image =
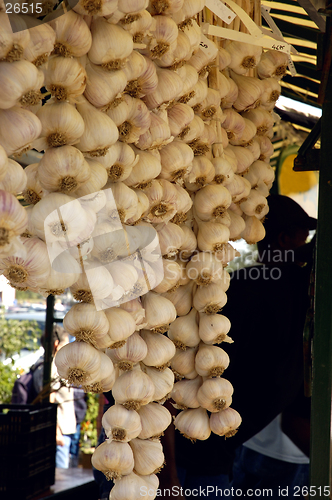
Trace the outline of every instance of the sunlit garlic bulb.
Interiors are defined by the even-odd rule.
[[[194,442],[198,439],[199,440],[204,440],[208,439],[211,433],[209,422],[209,418],[206,410],[202,408],[196,408],[194,409],[188,409],[183,411],[178,414],[174,421],[175,428],[179,430],[182,435],[187,438]]]

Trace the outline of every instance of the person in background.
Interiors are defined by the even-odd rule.
[[[70,467],[74,468],[78,466],[79,454],[79,444],[81,429],[81,424],[85,417],[87,409],[86,395],[82,388],[78,388],[74,387],[74,403],[76,422],[76,432],[71,436],[70,453]]]
[[[59,379],[54,361],[54,357],[59,349],[63,346],[69,343],[69,337],[67,332],[59,325],[55,325],[53,329],[53,358],[51,370],[51,378],[56,381],[52,385],[52,391],[50,395],[50,402],[58,404],[57,414],[56,447],[56,467],[65,469],[69,468],[70,449],[71,441],[71,436],[76,433],[76,422],[74,402],[74,388],[65,386]],[[36,392],[39,393],[43,390],[43,362],[34,372],[33,377],[33,381]],[[41,336],[41,343],[44,348],[44,335]]]

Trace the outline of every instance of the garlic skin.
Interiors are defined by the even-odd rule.
[[[197,394],[197,398],[200,405],[202,407],[213,413],[215,413],[228,407],[231,401],[231,397],[233,393],[233,388],[231,383],[227,380],[223,378],[206,379],[198,390]]]
[[[66,256],[66,265],[71,267],[71,272],[65,272],[69,269],[65,269],[64,272],[58,272],[52,269],[48,277],[44,283],[39,287],[39,292],[45,295],[60,295],[64,293],[66,289],[73,285],[79,278],[80,268],[78,264],[73,257]]]
[[[212,282],[207,286],[202,286],[198,287],[194,295],[193,300],[193,305],[199,312],[203,312],[207,314],[215,314],[219,312],[225,305],[227,301],[227,297],[224,290],[224,286]]]
[[[6,246],[2,245],[0,249],[3,248],[2,257],[0,261],[0,271],[9,281],[11,286],[18,289],[25,290],[29,289],[33,291],[37,291],[50,275],[51,269],[47,248],[44,242],[35,237],[31,238],[23,238],[21,240],[23,247],[22,256],[15,256],[12,250],[7,258],[6,253]],[[24,228],[28,219],[25,213]]]
[[[205,409],[201,408],[197,408],[193,409],[187,409],[179,413],[175,418],[174,422],[175,428],[179,430],[182,435],[187,438],[194,442],[198,439],[199,440],[204,440],[208,439],[211,433],[208,414]]]
[[[233,106],[236,111],[246,111],[258,107],[260,104],[260,99],[263,93],[264,87],[262,83],[258,78],[246,76],[238,75],[232,71],[231,76],[237,86],[239,91],[238,96]]]
[[[62,347],[57,353],[55,357],[55,364],[60,377],[66,379],[69,383],[81,385],[82,384],[87,383],[97,375],[98,377],[101,355],[106,356],[97,350],[89,344],[75,341]]]
[[[51,26],[47,23],[44,24],[39,24],[29,29],[30,34],[30,38],[29,43],[25,46],[23,54],[23,58],[28,61],[32,62],[37,68],[46,62],[54,47],[55,41],[55,33]]]
[[[41,97],[40,89],[43,85],[44,80],[44,76],[43,72],[39,70],[32,63],[23,60],[10,63],[4,61],[0,66],[0,109],[8,109],[17,106],[21,106],[25,107],[37,104],[39,104]]]
[[[143,150],[159,148],[169,143],[173,140],[168,122],[158,113],[150,112],[150,127],[145,133],[141,134],[139,138],[136,142],[136,147]]]
[[[79,15],[72,10],[70,10],[61,16],[61,21],[59,17],[48,23],[55,30],[56,38],[53,53],[65,57],[75,57],[79,58],[87,53],[91,47],[92,41],[91,33],[83,17]]]
[[[143,49],[143,53],[152,59],[156,59],[161,57],[167,53],[168,51],[172,51],[173,47],[175,48],[176,38],[177,40],[178,29],[176,24],[171,17],[159,15],[155,15],[154,18],[155,23],[153,27],[150,31],[152,38],[147,49]]]
[[[179,286],[175,291],[163,293],[163,297],[164,297],[171,301],[174,306],[176,310],[176,314],[179,316],[184,316],[190,312],[192,305],[192,292],[194,284],[194,281],[188,281],[190,282],[186,285]]]
[[[128,442],[138,436],[142,429],[141,419],[138,413],[133,410],[128,410],[121,405],[115,404],[105,412],[102,418],[102,425],[105,431],[107,437],[115,441]]]
[[[79,279],[77,281],[70,289],[75,300],[90,304],[94,302],[98,304],[112,293],[113,289],[113,281],[111,276],[104,267],[96,267],[88,278],[85,273],[80,275]],[[102,309],[96,305],[97,310]]]
[[[205,185],[211,183],[215,175],[215,171],[212,163],[209,159],[204,156],[195,156],[192,163],[192,167],[189,173],[184,177],[185,185],[187,190],[193,192],[197,191],[205,186]]]
[[[161,371],[153,367],[149,367],[141,363],[141,367],[142,371],[148,375],[152,381],[154,385],[154,392],[152,400],[161,404],[163,404],[169,397],[171,391],[174,384],[174,372],[169,368],[164,369],[166,370]]]
[[[61,102],[59,103],[50,103],[43,106],[37,111],[36,116],[41,120],[42,128],[40,138],[34,142],[34,147],[39,151],[44,151],[48,148],[53,147],[57,147],[67,145],[73,145],[78,142],[84,131],[84,122],[81,116],[74,106],[66,102]]]
[[[51,148],[46,151],[41,160],[38,167],[38,178],[43,188],[49,191],[60,191],[69,193],[74,191],[84,183],[89,180],[91,174],[90,169],[81,152],[72,146],[64,146],[60,148]]]
[[[30,149],[34,140],[38,138],[41,132],[42,126],[40,120],[31,112],[18,106],[14,106],[9,109],[4,110],[0,108],[0,144],[4,149],[8,157],[9,156],[13,155],[18,156]]]
[[[142,405],[145,405],[152,401],[154,390],[154,385],[149,376],[140,370],[131,370],[123,373],[116,380],[112,390],[113,396],[117,404],[121,404],[128,410],[139,410]]]
[[[242,421],[241,417],[237,411],[232,408],[228,408],[216,413],[212,413],[210,417],[210,423],[211,431],[216,434],[220,436],[231,437],[235,435]]]
[[[89,158],[84,159],[88,165],[90,169],[90,178],[86,181],[75,190],[75,196],[79,198],[87,196],[92,195],[99,192],[106,184],[108,179],[107,172],[103,166],[100,162]]]
[[[189,173],[192,167],[192,163],[194,159],[194,154],[191,148],[186,144],[175,141],[174,140],[173,142],[163,147],[160,152],[161,166],[161,171],[158,177],[174,182],[179,181]]]
[[[197,391],[201,386],[203,382],[202,377],[198,376],[191,380],[181,380],[175,383],[171,393],[171,397],[175,402],[174,406],[178,409],[185,410],[189,408],[199,408],[200,404],[197,399]]]
[[[135,438],[130,443],[133,452],[135,465],[134,466],[134,471],[139,474],[144,475],[154,474],[160,471],[161,468],[163,467],[165,458],[162,450],[162,446],[159,440],[151,440]]]
[[[249,244],[254,244],[262,240],[265,236],[265,229],[263,225],[259,219],[254,216],[244,216],[245,224],[245,228],[241,234],[241,237],[245,239]]]
[[[176,213],[178,200],[177,201],[178,193],[173,184],[168,181],[163,179],[153,180],[149,186],[143,189],[144,192],[148,198],[150,205],[149,212],[145,218],[148,222],[155,223],[166,223],[173,218]]]
[[[140,334],[146,344],[148,349],[147,354],[142,361],[147,366],[152,366],[162,371],[169,366],[171,360],[175,354],[176,351],[174,343],[167,337],[157,332],[153,333],[147,330],[141,330]]]
[[[48,58],[47,66],[43,69],[45,77],[45,82],[44,84],[47,89],[57,101],[67,101],[74,104],[78,96],[82,95],[85,90],[86,84],[86,72],[84,68],[76,58],[66,58],[58,56]]]
[[[114,364],[118,366],[120,370],[127,371],[132,369],[134,365],[138,363],[143,360],[147,356],[148,352],[148,348],[146,343],[136,330],[135,332],[126,339],[126,343],[122,347],[109,349],[106,353],[112,360]]]
[[[233,341],[228,335],[231,325],[229,319],[225,316],[218,314],[208,315],[204,313],[199,313],[199,328],[198,333],[200,338],[205,344],[209,345],[218,344],[224,342],[232,343]]]
[[[215,176],[213,180],[213,183],[222,185],[226,187],[233,180],[234,174],[233,169],[231,165],[226,159],[221,157],[218,157],[211,160],[215,170]]]
[[[223,224],[216,222],[203,222],[198,224],[199,228],[198,230],[197,241],[199,250],[204,251],[208,251],[217,252],[223,249],[223,246],[228,242],[230,233],[228,227]]]
[[[141,407],[138,411],[141,421],[142,430],[137,437],[141,439],[156,439],[162,436],[164,432],[171,423],[172,419],[171,415],[167,408],[166,408],[160,404],[152,402],[148,404]]]
[[[199,347],[198,351],[195,358],[195,368],[198,374],[204,377],[212,378],[213,377],[218,377],[223,374],[224,370],[228,367],[229,363],[229,357],[225,351],[219,347],[210,345],[206,345],[202,343]]]
[[[244,113],[244,117],[248,119],[253,122],[256,127],[257,131],[257,136],[261,136],[268,135],[272,129],[274,124],[274,120],[271,113],[267,111],[260,107],[259,108],[250,110]]]
[[[97,469],[104,473],[107,480],[120,479],[133,471],[134,463],[134,458],[132,450],[128,443],[108,439],[97,447],[92,457],[92,465]]]
[[[7,164],[7,170],[5,175],[0,182],[0,190],[3,190],[15,195],[20,193],[25,190],[27,183],[27,176],[24,169],[22,168],[20,164],[13,160],[9,158]]]
[[[194,205],[197,215],[201,221],[208,221],[214,218],[221,216],[227,209],[231,203],[231,196],[227,188],[221,185],[209,185],[204,187],[197,192],[194,201]]]
[[[9,22],[7,15],[5,12],[0,12],[0,21],[2,29],[1,31],[0,40],[0,48],[1,46],[0,53],[0,58],[2,59],[6,58],[12,48],[13,44],[13,35],[10,23]]]
[[[73,10],[82,16],[107,16],[112,14],[117,10],[118,0],[103,0],[102,2],[96,1],[79,0],[79,1],[73,8]]]
[[[155,91],[147,95],[143,99],[143,101],[149,109],[154,109],[158,107],[162,104],[171,102],[179,96],[183,88],[183,83],[181,77],[176,73],[168,69],[157,68],[158,85]]]
[[[168,0],[164,2],[159,0],[151,0],[149,8],[151,11],[152,15],[160,14],[165,15],[171,15],[177,12],[183,7],[184,1],[185,0]]]
[[[185,350],[189,347],[197,347],[201,340],[199,336],[198,331],[197,311],[193,308],[188,315],[183,316],[178,318],[171,324],[168,332],[168,336],[170,340],[172,340],[176,348],[180,349]]]
[[[115,70],[122,69],[126,63],[129,56],[133,50],[133,41],[131,35],[118,25],[111,24],[104,17],[95,17],[91,25],[92,43],[91,47],[88,53],[89,60],[95,64],[100,65],[107,70]]]
[[[188,277],[192,280],[194,280],[197,285],[205,286],[206,287],[212,283],[222,279],[224,274],[223,270],[223,266],[215,255],[211,253],[205,252],[200,252],[195,255],[192,258],[188,263],[186,267],[186,273]]]
[[[110,493],[110,500],[137,500],[137,491],[144,491],[140,488],[148,488],[147,481],[142,477],[149,477],[147,476],[140,476],[133,472],[124,476],[120,479],[114,480],[114,485]]]

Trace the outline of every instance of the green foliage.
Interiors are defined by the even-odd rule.
[[[17,377],[19,374],[19,370],[14,370],[11,365],[5,365],[0,362],[0,404],[5,404],[10,403],[11,400],[12,390]]]
[[[89,451],[92,447],[96,447],[98,438],[97,433],[97,419],[99,408],[99,394],[95,394],[87,393],[87,410],[85,418],[81,424],[81,428],[80,445],[82,451]]]
[[[24,348],[31,350],[37,350],[39,346],[38,341],[41,335],[41,331],[36,321],[22,320],[7,320],[2,316],[0,316],[0,330],[1,334],[0,339],[0,354],[3,354],[5,358],[12,358],[14,355],[19,353]],[[14,363],[13,358],[12,362]]]

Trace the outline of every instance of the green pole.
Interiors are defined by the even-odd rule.
[[[313,374],[311,420],[311,439],[310,470],[311,497],[324,497],[328,499],[327,490],[330,486],[331,470],[331,389],[332,367],[332,238],[331,230],[332,220],[332,134],[331,130],[332,116],[332,74],[330,69],[327,83],[322,115],[321,146],[321,159],[319,187],[316,268],[315,303],[315,324],[313,344]]]

